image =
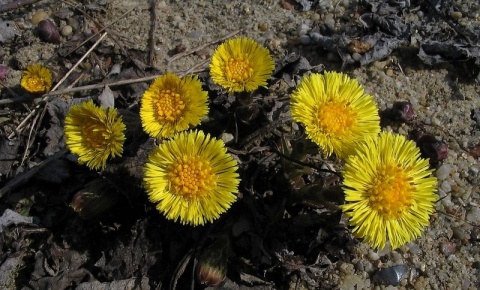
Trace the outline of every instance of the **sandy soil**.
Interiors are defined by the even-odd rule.
[[[360,240],[341,249],[335,259],[318,256],[311,264],[301,262],[297,268],[285,266],[287,259],[276,258],[276,265],[264,271],[270,271],[276,267],[281,268],[282,278],[277,280],[261,276],[261,269],[240,278],[229,275],[224,289],[453,289],[476,289],[480,287],[480,196],[479,192],[480,164],[474,150],[479,144],[479,124],[471,119],[471,111],[480,108],[480,87],[470,75],[471,68],[460,62],[431,66],[424,65],[417,57],[418,47],[412,44],[404,46],[385,58],[362,67],[357,64],[343,66],[339,56],[302,37],[327,24],[338,30],[350,23],[355,23],[361,7],[354,1],[323,1],[306,12],[282,1],[202,1],[165,1],[159,0],[155,11],[157,17],[154,46],[154,68],[160,72],[172,71],[176,72],[185,71],[198,65],[198,69],[207,68],[208,60],[216,46],[214,42],[231,33],[241,29],[237,34],[250,37],[265,45],[278,63],[292,52],[302,56],[313,66],[323,67],[327,70],[342,71],[359,80],[370,94],[374,95],[382,111],[390,108],[394,102],[407,100],[413,104],[418,117],[428,132],[449,144],[448,157],[437,166],[439,201],[429,227],[421,237],[397,250],[374,251]],[[149,37],[151,22],[150,2],[113,0],[98,5],[99,10],[87,10],[94,17],[83,24],[74,33],[93,25],[94,20],[104,25],[117,21],[108,28],[112,37],[105,38],[103,48],[119,52],[118,42],[133,57],[148,65]],[[30,20],[37,10],[42,9],[53,16],[59,26],[64,26],[69,22],[56,16],[63,9],[77,15],[82,15],[71,6],[50,1],[42,1],[36,5],[11,12],[6,16],[16,23],[23,43],[14,49],[5,44],[2,57],[4,63],[16,63],[6,81],[6,85],[13,87],[18,84],[21,69],[31,62],[46,62],[69,43],[71,38],[62,37],[61,45],[42,43],[34,33]],[[398,286],[382,285],[378,277],[378,270],[396,265],[407,265]],[[478,5],[465,12],[459,2],[458,10],[462,12],[461,20],[478,26],[480,12]],[[407,135],[419,125],[385,122],[384,129]],[[296,83],[292,82],[282,82],[270,90],[269,95],[276,95],[280,98],[288,96]],[[48,64],[60,76],[76,59],[57,58]],[[117,57],[111,59],[111,66],[118,64],[124,69],[132,64],[120,52]],[[82,83],[97,79],[93,68],[81,67],[87,74]],[[148,277],[151,288],[160,278],[150,272],[144,276],[133,273],[132,277]],[[171,58],[178,52],[189,52],[205,44],[197,52],[175,59]],[[294,249],[284,248],[282,253],[298,258]],[[112,277],[95,278],[103,282],[117,280]],[[411,19],[417,12],[411,11],[402,19]],[[9,106],[1,110],[26,110]],[[2,96],[8,98],[8,93],[2,88]],[[339,226],[345,228],[345,220],[341,219]],[[129,99],[138,101],[139,96],[133,95]],[[320,227],[314,236],[326,230]],[[265,196],[266,192],[257,192],[258,196]],[[162,265],[163,269],[177,265]],[[24,285],[28,290],[36,287]],[[6,135],[12,129],[4,129]],[[102,58],[102,51],[96,53]]]

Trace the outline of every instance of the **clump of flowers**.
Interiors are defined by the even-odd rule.
[[[171,139],[165,141],[152,151],[145,166],[144,186],[149,196],[150,201],[157,203],[157,209],[169,219],[179,221],[183,224],[202,225],[206,222],[211,222],[219,217],[221,213],[225,212],[237,198],[236,194],[239,181],[237,170],[238,165],[231,155],[227,153],[223,141],[212,138],[201,131],[187,131],[178,133]]]
[[[171,137],[177,132],[185,130],[200,123],[202,118],[208,113],[208,96],[207,92],[202,90],[201,83],[196,76],[188,76],[181,78],[174,74],[168,73],[156,79],[152,85],[146,90],[142,98],[140,112],[143,129],[151,136],[155,138],[160,138]]]
[[[118,116],[116,109],[98,107],[91,101],[85,102],[71,107],[65,119],[65,130],[66,144],[70,151],[78,156],[78,163],[85,164],[90,168],[96,170],[105,168],[108,157],[122,156],[123,150],[123,145],[125,138],[124,132],[126,128],[121,116]]]
[[[212,60],[210,66],[210,73],[213,80],[216,84],[221,86],[231,92],[250,92],[255,90],[260,86],[267,86],[267,80],[271,75],[275,65],[267,49],[261,46],[254,40],[244,37],[239,37],[227,41],[218,47],[212,56]]]
[[[372,247],[380,249],[386,246],[387,237],[393,250],[419,236],[423,228],[429,225],[429,216],[434,210],[434,204],[438,197],[435,193],[437,181],[435,177],[431,176],[432,170],[429,169],[429,161],[420,157],[420,152],[413,141],[409,141],[403,136],[393,134],[389,132],[382,132],[379,136],[369,137],[357,146],[356,153],[351,155],[347,160],[344,169],[344,179],[343,184],[346,204],[340,206],[353,229],[353,234],[369,243]]]
[[[30,65],[22,73],[22,77],[20,83],[21,87],[27,91],[31,93],[44,93],[50,90],[52,83],[52,78],[50,70],[43,66],[38,64]]]
[[[352,153],[358,141],[368,136],[374,136],[380,132],[378,108],[372,96],[365,93],[363,87],[355,80],[342,73],[326,72],[322,75],[314,73],[304,77],[301,82],[291,96],[291,112],[293,120],[303,124],[309,138],[323,149],[326,155],[330,156],[333,152],[340,158],[345,158]]]

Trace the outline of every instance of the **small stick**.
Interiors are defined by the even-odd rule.
[[[158,74],[142,77],[140,78],[123,80],[112,82],[107,82],[89,85],[81,86],[82,87],[69,88],[52,92],[50,92],[46,95],[50,96],[64,94],[68,94],[81,91],[85,91],[104,88],[106,84],[111,87],[130,84],[149,81],[157,78],[163,75],[165,73],[160,73],[162,74]],[[195,69],[203,64],[209,60],[206,60],[196,65],[189,70],[176,73],[179,77],[189,74],[203,71],[205,69]]]
[[[123,14],[117,19],[115,20],[103,27],[96,33],[92,35],[86,39],[76,47],[68,52],[64,55],[62,55],[62,57],[66,57],[67,56],[81,47],[86,43],[111,26],[120,20],[122,20],[124,17],[125,16],[131,12],[137,7],[135,5],[135,7],[129,10]],[[71,4],[70,4],[67,2],[64,3],[71,5],[75,8],[77,8]]]
[[[88,55],[106,36],[107,34],[106,32],[102,34],[102,35],[95,43],[82,57],[65,75],[57,84],[51,91],[55,91],[65,80],[73,71]],[[8,137],[8,139],[12,139],[14,135],[19,133],[20,131],[25,125],[41,106],[42,103],[48,100],[49,94],[45,94],[42,98],[41,101],[27,116],[16,128]]]
[[[229,38],[243,31],[245,29],[238,29],[220,38],[206,43],[192,50],[179,53],[175,55],[168,59],[167,60],[167,66],[169,66],[171,62],[188,55],[192,54],[201,50],[211,45],[219,42]]]
[[[14,188],[26,182],[31,178],[40,170],[49,164],[53,161],[58,159],[67,153],[67,149],[62,149],[46,159],[42,161],[37,165],[29,170],[23,173],[18,175],[13,179],[8,182],[4,187],[0,189],[0,198],[2,198],[4,194],[8,192]]]
[[[151,25],[149,33],[149,61],[148,63],[152,68],[155,60],[155,33],[157,21],[156,8],[157,8],[158,0],[151,0]]]
[[[35,3],[40,1],[42,0],[16,0],[18,1],[14,1],[11,3],[0,5],[0,13],[8,12],[9,11],[14,10],[22,6]]]

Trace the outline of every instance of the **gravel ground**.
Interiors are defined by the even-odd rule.
[[[277,62],[293,52],[303,56],[314,66],[323,64],[326,70],[343,71],[356,78],[365,86],[367,92],[375,96],[381,110],[389,109],[394,102],[406,100],[412,103],[417,114],[418,120],[422,120],[429,132],[448,143],[449,149],[448,157],[437,167],[439,201],[429,227],[421,237],[395,251],[387,249],[375,252],[366,244],[360,242],[353,247],[348,260],[340,259],[322,270],[316,279],[323,279],[323,287],[341,289],[480,289],[480,196],[479,192],[480,164],[475,155],[469,153],[468,148],[479,146],[480,126],[471,117],[471,111],[480,107],[480,86],[467,76],[461,62],[432,67],[423,64],[417,59],[415,47],[406,47],[383,59],[366,66],[350,65],[343,67],[341,59],[334,53],[325,51],[307,37],[314,27],[328,26],[338,29],[347,23],[355,21],[355,1],[322,1],[311,10],[302,11],[283,1],[220,1],[172,1],[158,1],[155,49],[155,67],[161,71],[184,71],[208,59],[216,46],[210,45],[196,52],[173,61],[168,61],[174,52],[189,51],[239,29],[244,30],[238,34],[253,38],[268,47]],[[101,23],[109,23],[120,18],[110,29],[116,32],[126,48],[148,51],[148,41],[151,19],[148,1],[137,1],[112,0],[108,5]],[[55,52],[55,45],[34,42],[10,55],[4,55],[3,59],[15,59],[22,69],[29,63],[50,58]],[[471,0],[454,1],[455,12],[461,12],[453,15],[462,25],[480,27],[480,5]],[[394,268],[403,275],[398,286],[388,286],[380,284],[386,275],[380,269],[399,265],[407,266]],[[293,275],[285,289],[313,289],[312,284],[301,275]],[[28,21],[38,8],[51,9],[49,4],[36,6],[19,21],[22,33],[31,33]],[[385,124],[384,129],[407,135],[416,125]],[[422,21],[423,14],[412,10],[405,18],[410,22]],[[20,78],[20,71],[10,73],[6,83],[14,84]],[[425,35],[420,29],[413,37],[417,43],[421,43]],[[233,282],[227,280],[224,289],[236,288]],[[276,288],[269,284],[258,288]],[[282,93],[287,95],[292,86]],[[134,7],[132,12],[122,15]]]

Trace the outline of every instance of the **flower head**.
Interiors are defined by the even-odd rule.
[[[311,74],[303,78],[301,82],[291,96],[291,112],[293,120],[303,124],[309,138],[321,147],[328,157],[334,152],[338,157],[345,158],[352,153],[356,143],[365,137],[376,135],[380,130],[378,108],[372,96],[365,93],[362,86],[355,80],[342,73],[327,72],[323,75],[319,74]]]
[[[219,46],[213,54],[210,66],[210,73],[212,78],[215,83],[225,88],[230,92],[234,92],[253,91],[260,86],[266,86],[267,80],[271,75],[275,65],[267,49],[261,46],[254,40],[244,37],[231,39]]]
[[[50,70],[43,66],[38,64],[33,65],[29,65],[24,72],[23,70],[22,77],[20,83],[22,88],[31,93],[44,93],[50,90],[52,83],[52,78]]]
[[[125,139],[124,133],[126,128],[122,121],[122,117],[117,115],[117,111],[113,108],[105,109],[94,105],[93,101],[89,101],[71,107],[66,117],[65,124],[65,130],[66,144],[70,151],[79,156],[78,160],[80,164],[84,164],[93,169],[101,169],[105,168],[107,159],[110,157],[120,156],[123,152],[123,143]]]
[[[208,96],[207,92],[202,90],[201,83],[196,76],[186,76],[181,78],[174,74],[168,73],[156,79],[152,85],[146,90],[142,98],[140,112],[143,129],[151,136],[157,138],[171,137],[177,132],[189,129],[189,127],[198,125],[203,117],[208,113]]]
[[[351,226],[355,236],[362,238],[375,248],[384,248],[388,237],[393,250],[419,236],[423,228],[429,224],[429,216],[434,210],[434,204],[437,198],[435,193],[437,180],[432,176],[428,160],[420,157],[420,152],[413,141],[409,141],[403,136],[382,131],[379,136],[366,138],[357,148],[356,152],[347,159],[344,170],[344,187],[346,204],[341,207]]]
[[[156,208],[170,220],[180,220],[181,224],[202,225],[206,222],[210,222],[219,217],[221,213],[225,212],[236,199],[236,193],[239,180],[237,171],[237,163],[231,155],[227,154],[224,143],[205,134],[201,131],[190,131],[177,133],[172,139],[165,141],[152,151],[145,166],[145,174],[144,181],[145,187],[151,201],[157,204]]]

